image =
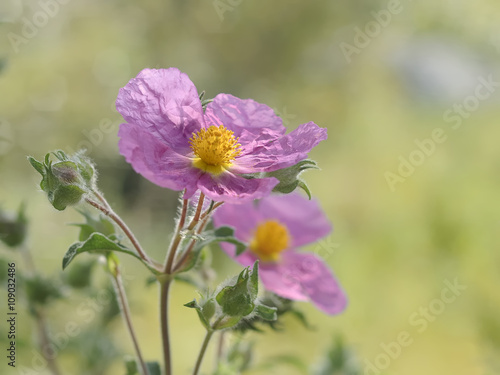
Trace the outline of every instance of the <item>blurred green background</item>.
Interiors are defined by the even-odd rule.
[[[350,305],[343,315],[329,318],[306,303],[299,306],[318,329],[309,332],[295,320],[287,318],[285,332],[251,335],[256,344],[256,364],[286,352],[311,363],[319,359],[335,334],[341,333],[359,358],[362,368],[384,353],[382,345],[396,341],[401,332],[409,332],[412,342],[380,373],[408,375],[500,375],[500,219],[499,94],[494,83],[488,95],[473,99],[482,78],[500,82],[500,6],[496,0],[414,1],[240,1],[69,0],[47,1],[2,0],[0,6],[0,98],[0,205],[11,211],[26,200],[31,224],[30,244],[36,262],[46,275],[59,275],[61,259],[78,230],[65,224],[81,220],[74,211],[56,212],[38,190],[39,175],[25,162],[28,154],[40,159],[50,149],[71,151],[85,146],[99,167],[101,189],[156,259],[161,260],[167,247],[177,195],[136,176],[118,153],[116,132],[122,117],[113,108],[118,90],[143,68],[179,67],[211,98],[221,91],[267,104],[279,113],[290,130],[309,120],[328,128],[329,138],[310,153],[323,169],[305,175],[313,194],[319,199],[336,229],[326,242],[332,253],[327,259],[349,296]],[[134,262],[124,259],[133,313],[140,341],[149,360],[161,358],[155,287],[144,288],[145,271]],[[194,288],[178,283],[173,293],[172,320],[176,374],[189,373],[204,333],[194,313],[181,306],[196,296]],[[418,149],[415,140],[429,139],[435,129],[442,129],[447,139],[419,161],[412,174],[389,186],[387,172],[397,174],[402,160]],[[429,325],[421,331],[410,319],[438,300],[448,281],[457,279],[467,290],[427,319]],[[69,320],[85,324],[74,310],[88,297],[71,293],[48,314],[52,331],[59,332]],[[18,363],[30,367],[35,338],[28,313],[19,315]],[[93,335],[95,341],[109,339],[119,350],[133,353],[121,320],[116,318],[108,332]],[[79,374],[81,352],[67,351],[57,356],[66,374]],[[221,278],[237,272],[238,266],[216,253],[214,261]],[[466,100],[469,109],[453,121],[444,116]],[[106,364],[106,374],[123,374],[120,357]],[[299,374],[294,368],[280,367],[251,374]],[[17,255],[1,248],[2,257],[21,263]],[[213,361],[213,346],[205,363],[207,372]],[[3,356],[0,373],[21,373],[8,370]],[[0,325],[4,345],[5,322]],[[6,302],[2,291],[2,314]]]

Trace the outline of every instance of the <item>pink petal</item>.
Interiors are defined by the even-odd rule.
[[[278,180],[273,178],[246,179],[235,175],[229,172],[225,172],[218,176],[213,176],[208,173],[203,174],[198,181],[198,188],[208,197],[216,201],[221,201],[235,203],[240,203],[246,200],[253,200],[262,198],[270,194],[273,188],[278,184]]]
[[[261,278],[265,287],[269,290],[277,294],[286,298],[299,300],[308,299],[320,309],[328,314],[337,314],[343,311],[347,304],[347,299],[345,294],[330,270],[323,261],[322,259],[311,253],[298,253],[292,250],[290,250],[282,254],[282,260],[276,264],[262,264],[260,271]]]
[[[260,215],[263,219],[276,219],[287,226],[291,239],[290,248],[296,248],[308,244],[313,243],[329,234],[333,227],[325,215],[316,199],[309,200],[302,194],[295,192],[287,195],[276,195],[264,198],[260,203],[258,207]]]
[[[208,105],[205,112],[205,119],[207,126],[212,125],[223,125],[230,130],[234,132],[235,137],[242,137],[244,129],[253,137],[251,138],[259,137],[263,139],[273,139],[284,134],[286,130],[280,117],[276,115],[270,107],[250,99],[240,99],[228,94],[220,94],[215,97],[213,102]]]
[[[137,77],[131,80],[124,88],[120,89],[116,104],[117,109],[122,115],[126,121],[142,128],[162,140],[174,150],[186,154],[189,150],[188,140],[194,132],[204,126],[203,112],[196,88],[187,75],[174,68],[160,70],[148,69],[142,70]]]
[[[321,128],[312,122],[300,125],[297,129],[286,135],[266,143],[255,143],[251,151],[246,145],[245,154],[237,158],[235,162],[235,166],[233,170],[237,173],[250,173],[250,170],[256,171],[273,171],[295,165],[300,161],[306,159],[309,152],[323,140],[327,139],[327,132],[326,128]]]
[[[127,162],[131,164],[135,171],[157,185],[179,191],[187,188],[185,198],[192,196],[197,189],[196,183],[199,178],[201,171],[191,166],[191,159],[177,153],[161,140],[142,128],[131,124],[121,124],[118,134],[120,138],[119,145],[120,153],[125,157]]]
[[[255,230],[261,220],[261,216],[255,208],[255,202],[251,201],[246,201],[239,204],[226,203],[216,210],[213,216],[213,220],[215,227],[228,226],[235,228],[235,237],[243,242],[247,242],[251,241]],[[234,251],[227,252],[230,256],[234,256]],[[234,245],[230,245],[228,249],[234,249]]]

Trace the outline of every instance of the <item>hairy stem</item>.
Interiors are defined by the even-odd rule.
[[[192,220],[187,229],[189,231],[193,230],[198,223],[200,219],[202,209],[205,196],[204,194],[200,192],[200,195],[196,211],[194,216]]]
[[[55,356],[49,355],[47,354],[51,344],[48,333],[47,323],[45,319],[43,307],[39,306],[34,306],[30,301],[30,304],[33,310],[39,333],[40,347],[44,358],[47,362],[48,367],[53,375],[61,375]],[[22,245],[19,250],[26,266],[28,275],[32,276],[38,274],[30,252],[28,248],[24,245]]]
[[[134,349],[136,353],[139,364],[140,371],[142,375],[148,375],[148,370],[143,358],[135,332],[132,321],[129,307],[122,280],[120,272],[118,265],[116,265],[115,272],[112,276],[113,282],[118,300],[121,310],[124,321],[133,343]]]
[[[201,366],[205,353],[211,338],[214,332],[215,331],[210,330],[208,331],[207,331],[206,335],[199,353],[195,367],[193,371],[193,375],[197,375]]]
[[[217,347],[216,360],[216,371],[225,356],[224,343],[225,345],[225,335],[226,331],[221,331],[219,334],[219,338]]]
[[[133,233],[126,224],[111,208],[107,202],[104,206],[93,200],[89,198],[85,198],[86,202],[99,210],[115,222],[121,229],[126,236],[127,236],[139,255],[149,266],[157,270],[158,270],[158,265],[154,261],[149,258],[138,241]]]
[[[173,263],[177,249],[182,239],[181,232],[184,226],[186,218],[188,205],[188,200],[184,199],[180,218],[179,219],[174,237],[167,254],[167,259],[164,268],[163,273],[170,274],[172,270]]]
[[[196,241],[194,238],[189,245],[189,246],[182,255],[181,259],[177,262],[173,269],[173,272],[175,272],[182,267],[185,262],[188,258],[195,245]],[[197,231],[197,234],[200,234],[203,230],[207,224],[208,222],[209,217],[206,217],[200,225],[200,226]]]
[[[39,308],[35,308],[35,314],[39,332],[40,344],[41,350],[44,358],[47,362],[48,367],[53,375],[59,375],[63,374],[60,371],[54,355],[47,354],[50,352],[52,346],[48,335],[48,331],[43,310]]]
[[[161,332],[163,347],[163,352],[165,371],[165,375],[172,375],[172,367],[171,360],[169,331],[168,316],[169,290],[173,279],[168,279],[160,284],[160,312],[161,328]]]

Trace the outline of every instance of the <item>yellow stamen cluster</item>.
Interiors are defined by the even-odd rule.
[[[250,243],[250,249],[263,261],[275,261],[279,260],[282,251],[288,248],[290,239],[287,228],[282,224],[275,220],[270,220],[264,222],[258,226]]]
[[[193,166],[213,174],[218,175],[231,166],[233,161],[241,152],[240,148],[241,146],[238,142],[239,138],[235,138],[233,132],[227,129],[223,125],[217,126],[212,125],[207,129],[203,129],[193,134],[189,142],[193,151],[196,156],[193,161]]]

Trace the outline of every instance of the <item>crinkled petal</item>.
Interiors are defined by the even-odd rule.
[[[255,143],[253,149],[249,150],[247,146],[245,155],[238,157],[235,161],[232,170],[236,173],[252,173],[249,171],[260,172],[273,171],[295,165],[300,161],[306,159],[309,152],[323,140],[327,139],[327,129],[318,127],[315,123],[311,122],[301,125],[290,133],[282,137],[269,142],[262,143]]]
[[[120,136],[119,147],[120,153],[125,157],[127,162],[131,164],[135,171],[157,185],[179,191],[186,189],[185,198],[188,198],[194,194],[197,189],[197,181],[201,175],[201,171],[192,167],[191,159],[177,153],[161,140],[154,136],[146,130],[141,127],[130,124],[121,124],[118,135]]]
[[[198,182],[198,188],[208,197],[216,201],[221,201],[235,203],[240,203],[246,200],[251,200],[260,199],[270,194],[272,190],[279,182],[276,178],[266,178],[246,179],[228,172],[224,172],[218,176],[213,176],[208,173],[204,173],[200,178]]]
[[[267,197],[260,201],[258,208],[261,217],[267,220],[276,219],[287,227],[291,240],[290,247],[295,248],[312,243],[328,235],[332,231],[332,226],[320,207],[319,202],[315,199],[309,200],[300,193],[295,192],[290,194]]]
[[[124,87],[119,92],[116,103],[117,110],[121,113],[126,121],[137,126],[161,139],[174,150],[181,153],[189,153],[189,145],[188,141],[192,134],[204,126],[203,112],[196,88],[187,75],[175,68],[167,69],[144,69]]]
[[[266,105],[257,102],[251,99],[241,99],[228,94],[219,94],[214,99],[207,107],[205,113],[205,121],[207,126],[214,125],[218,126],[223,125],[228,129],[234,132],[235,137],[239,137],[242,146],[256,138],[270,140],[281,136],[286,132],[286,128],[282,125],[282,119],[274,113],[272,109]]]
[[[330,270],[322,259],[313,254],[307,253],[298,253],[293,250],[289,250],[282,254],[282,258],[280,262],[275,264],[262,264],[259,271],[263,284],[269,290],[285,298],[301,300],[308,299],[320,309],[328,314],[337,314],[343,311],[347,304],[347,297]]]

